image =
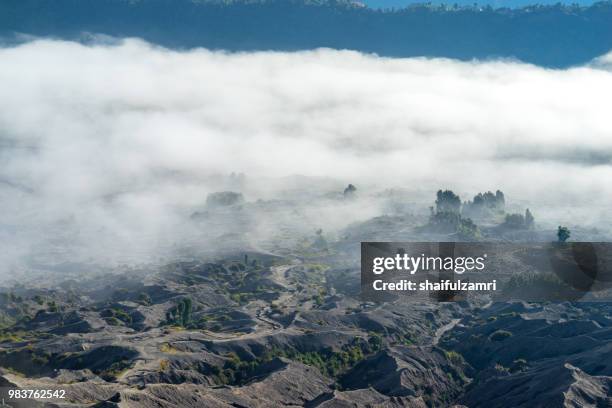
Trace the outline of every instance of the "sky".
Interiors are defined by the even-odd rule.
[[[301,176],[315,180],[334,180],[338,183],[314,183],[311,188],[325,193],[352,182],[363,192],[392,188],[426,191],[432,198],[437,188],[452,188],[466,199],[481,191],[502,189],[508,197],[530,203],[537,218],[555,213],[554,221],[599,226],[612,198],[612,143],[609,107],[612,103],[612,57],[605,55],[588,65],[565,70],[552,70],[512,61],[465,62],[424,58],[390,59],[350,51],[320,50],[289,53],[278,52],[230,53],[204,50],[172,51],[134,39],[86,45],[72,42],[39,40],[0,49],[0,146],[0,242],[5,250],[1,254],[4,273],[38,252],[79,254],[104,260],[123,251],[150,257],[160,240],[180,242],[190,215],[204,204],[207,194],[232,187],[221,181],[233,173],[247,175],[247,185],[239,187],[249,203],[262,199],[287,199],[287,177]],[[354,221],[379,214],[374,211],[329,207],[313,218],[338,230]],[[570,206],[582,210],[577,216],[554,210]]]

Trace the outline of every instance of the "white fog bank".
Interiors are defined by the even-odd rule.
[[[564,70],[550,70],[515,62],[499,61],[469,63],[440,59],[390,59],[346,51],[325,50],[291,53],[266,52],[231,54],[201,50],[180,52],[159,48],[134,39],[110,45],[84,45],[70,42],[39,40],[0,50],[0,239],[11,265],[35,250],[39,238],[65,250],[47,234],[70,224],[71,246],[105,253],[108,242],[148,254],[151,243],[179,232],[171,225],[205,200],[207,193],[221,188],[210,180],[233,173],[245,173],[248,180],[267,180],[296,175],[325,178],[379,188],[395,187],[432,192],[443,187],[470,194],[500,188],[510,197],[552,208],[573,206],[584,209],[584,222],[598,223],[598,217],[609,210],[612,197],[612,85],[611,56],[604,56],[588,66]],[[244,187],[247,201],[275,197],[262,181]],[[134,247],[134,237],[147,237],[145,245]]]

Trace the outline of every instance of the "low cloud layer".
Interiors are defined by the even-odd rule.
[[[0,50],[0,233],[8,270],[40,249],[39,239],[45,242],[45,251],[88,253],[97,248],[96,257],[111,256],[107,247],[112,242],[128,252],[151,255],[151,243],[174,240],[176,222],[203,203],[208,192],[229,188],[223,176],[243,172],[251,182],[240,186],[249,201],[282,197],[284,177],[299,175],[381,189],[391,187],[430,192],[445,186],[465,194],[500,188],[509,196],[549,210],[582,209],[577,221],[600,223],[612,197],[612,127],[609,111],[612,101],[611,56],[604,56],[589,66],[565,70],[551,70],[509,61],[467,63],[440,59],[389,59],[347,51],[322,50],[294,53],[256,53],[230,54],[200,50],[180,52],[158,48],[134,39],[103,46],[40,40]]]

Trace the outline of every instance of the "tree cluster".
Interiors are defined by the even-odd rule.
[[[515,214],[507,214],[504,221],[503,226],[509,229],[518,229],[516,230],[533,229],[535,226],[535,221],[533,216],[529,209],[526,209],[525,214],[513,213]]]
[[[472,201],[468,201],[463,204],[462,211],[464,215],[472,217],[485,217],[503,214],[505,211],[505,197],[503,191],[498,190],[494,193],[489,191],[475,195]]]

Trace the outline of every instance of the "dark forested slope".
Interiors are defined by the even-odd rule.
[[[587,8],[563,6],[533,7],[516,10],[484,8],[456,9],[451,8],[417,7],[391,12],[374,10],[342,1],[299,1],[285,0],[220,2],[181,0],[3,0],[0,4],[0,35],[10,38],[15,33],[78,39],[82,33],[98,33],[121,37],[137,37],[166,46],[183,48],[198,47],[233,50],[296,50],[323,47],[358,50],[388,56],[432,56],[465,59],[499,57],[513,58],[550,67],[562,67],[583,63],[612,49],[612,3],[599,3]]]

